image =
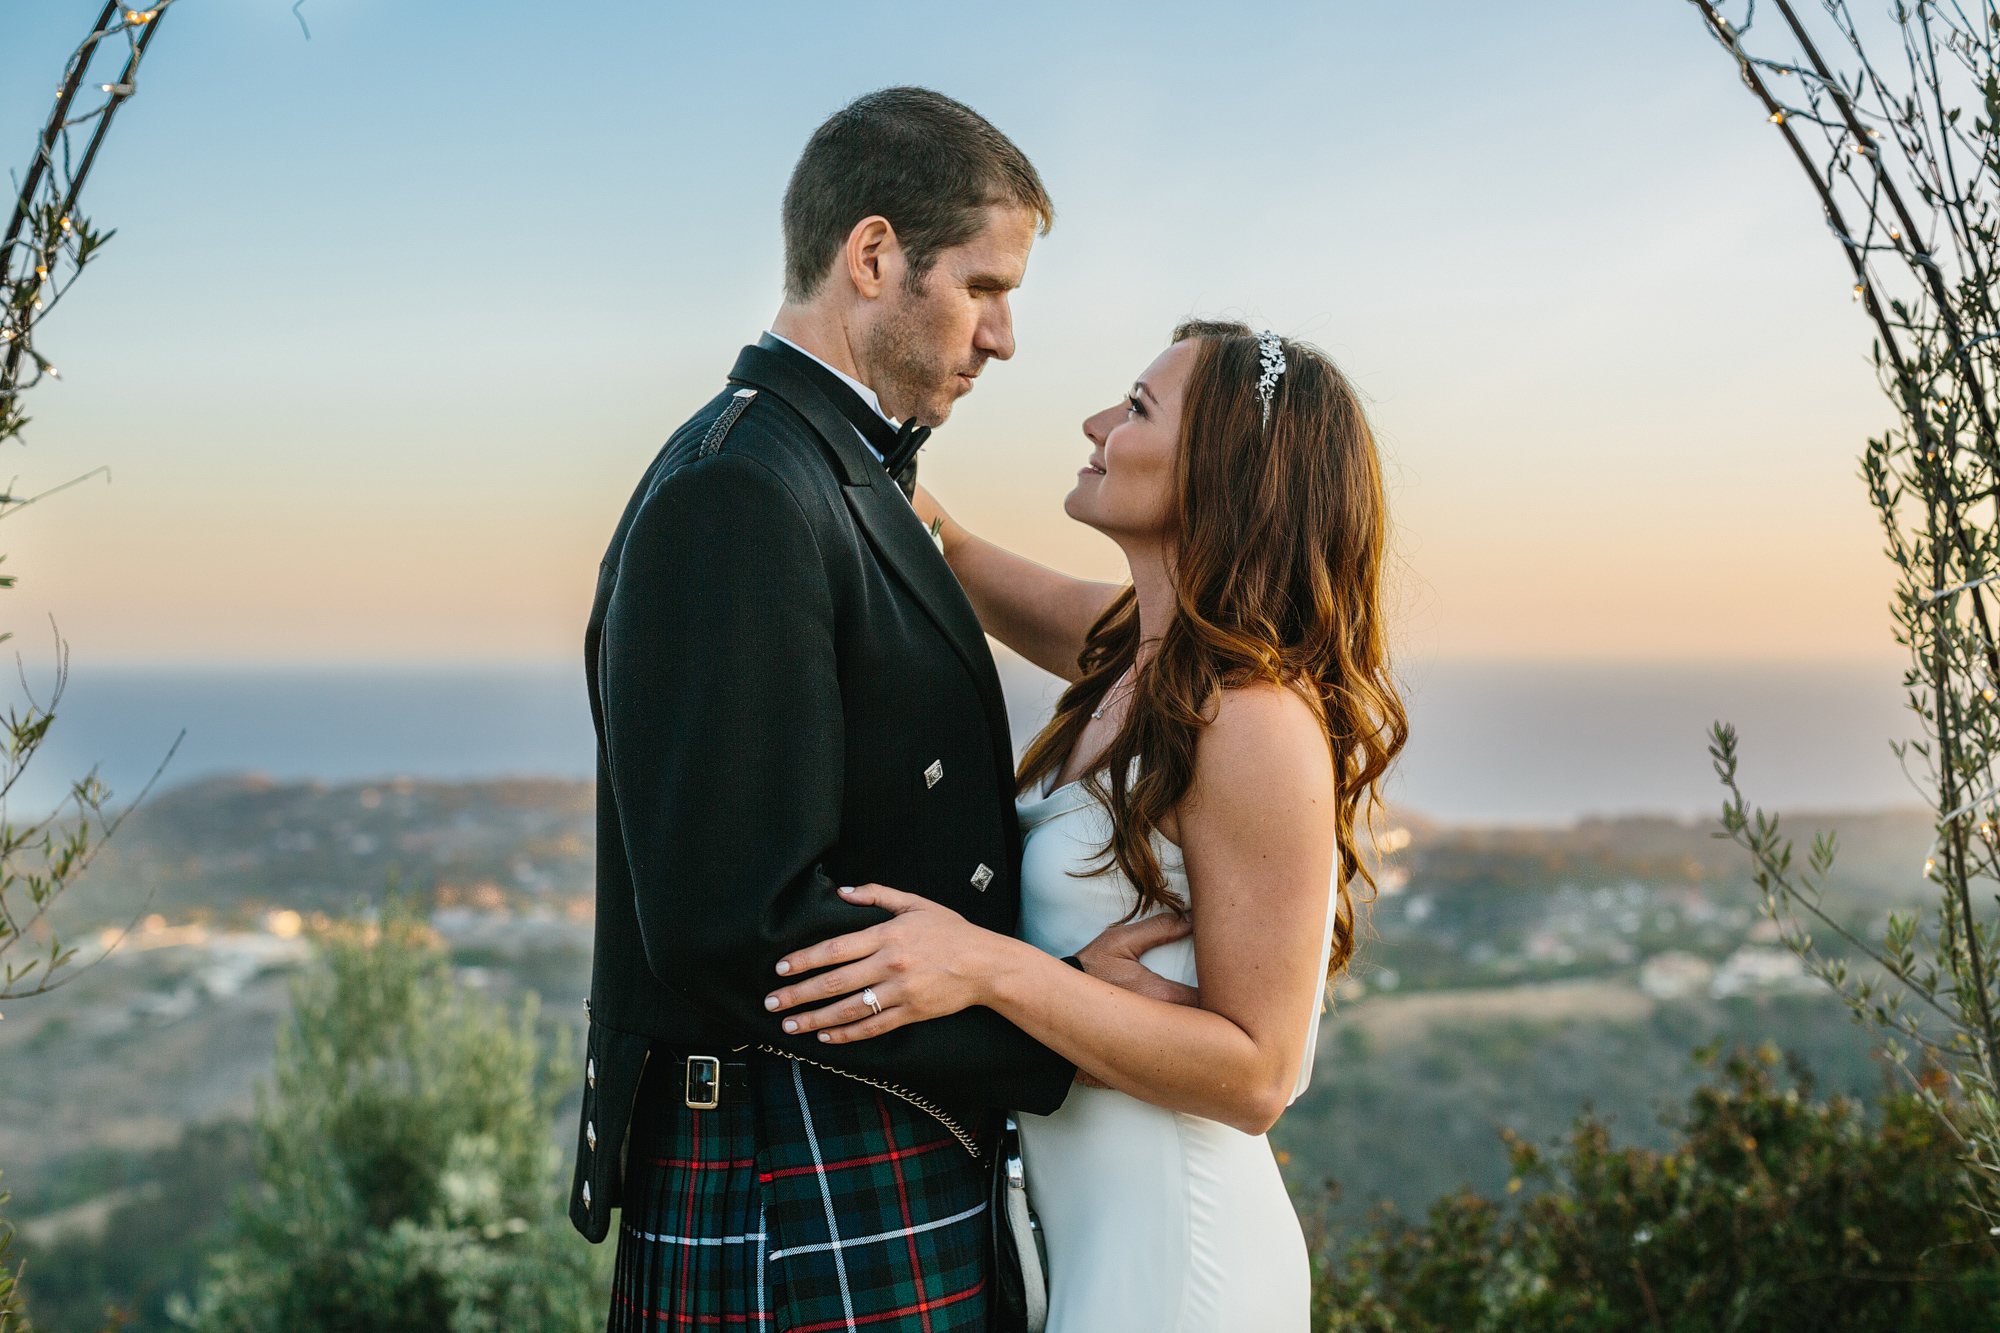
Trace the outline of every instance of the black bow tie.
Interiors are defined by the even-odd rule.
[[[846,420],[850,422],[879,456],[887,473],[908,497],[913,497],[916,480],[916,455],[930,435],[930,428],[906,421],[900,429],[892,428],[879,412],[869,406],[852,388],[818,361],[767,333],[760,338],[760,347],[790,357],[795,365],[812,379]]]
[[[907,496],[913,500],[917,469],[917,454],[931,433],[931,428],[906,420],[896,435],[894,447],[883,455],[883,463],[886,471]]]

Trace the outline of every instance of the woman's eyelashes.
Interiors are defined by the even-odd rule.
[[[1126,401],[1129,413],[1142,418],[1146,415],[1144,407],[1137,392],[1129,394]]]

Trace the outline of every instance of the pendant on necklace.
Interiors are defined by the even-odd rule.
[[[1107,692],[1104,698],[1090,716],[1092,720],[1099,720],[1117,698],[1117,692],[1120,686],[1125,684],[1127,677],[1131,676],[1134,668],[1129,667]]]

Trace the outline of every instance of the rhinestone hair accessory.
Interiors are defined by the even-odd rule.
[[[1257,391],[1262,404],[1262,424],[1268,427],[1273,399],[1278,381],[1287,368],[1281,337],[1268,330],[1258,335],[1258,342],[1261,370]]]

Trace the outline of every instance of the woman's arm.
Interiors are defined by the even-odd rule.
[[[765,1004],[777,1011],[839,995],[847,998],[787,1021],[830,1042],[852,1041],[978,1004],[990,1007],[1112,1088],[1169,1109],[1193,1112],[1255,1134],[1270,1128],[1289,1100],[1313,1014],[1334,850],[1334,784],[1324,734],[1303,700],[1275,686],[1228,691],[1197,749],[1195,778],[1178,814],[1196,921],[1199,1009],[1144,998],[1095,979],[1018,940],[979,929],[927,900],[873,885],[845,892],[850,900],[896,911],[892,921],[792,954],[778,966],[792,973],[833,966],[831,971],[777,991]],[[873,1016],[856,992],[871,986],[883,1013]]]
[[[1087,631],[1120,589],[1119,585],[1092,582],[1063,575],[973,535],[952,519],[921,485],[914,496],[915,510],[928,527],[942,520],[939,536],[943,553],[966,592],[985,630],[1033,663],[1071,682],[1078,677],[1077,661]]]

